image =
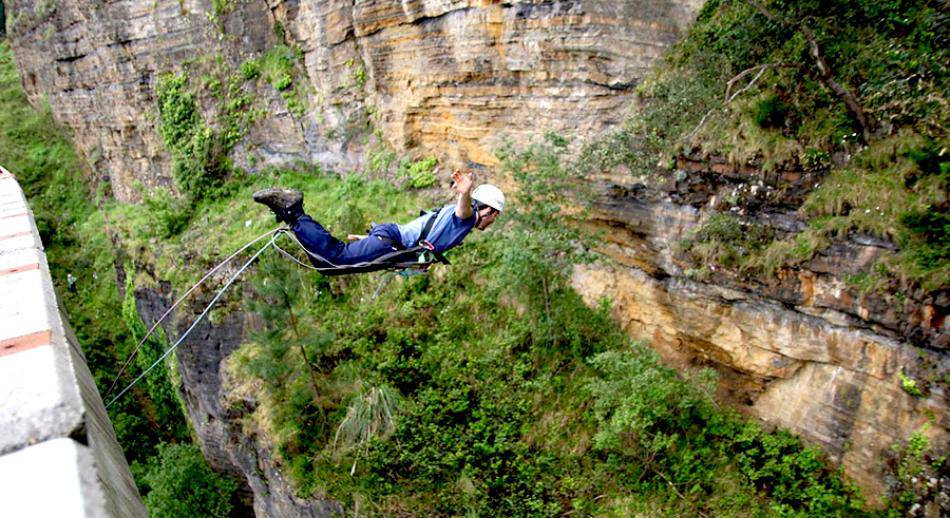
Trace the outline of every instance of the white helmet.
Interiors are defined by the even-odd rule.
[[[496,186],[489,184],[482,184],[474,189],[471,196],[473,200],[481,204],[486,205],[497,210],[497,211],[502,212],[504,208],[505,201],[505,197],[502,191]]]

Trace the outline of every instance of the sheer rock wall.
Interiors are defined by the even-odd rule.
[[[285,165],[301,160],[340,170],[359,168],[376,129],[395,150],[437,156],[448,166],[493,163],[492,150],[503,133],[518,141],[545,129],[590,133],[619,121],[639,79],[688,24],[701,1],[525,0],[323,0],[232,0],[216,12],[210,0],[112,0],[107,2],[7,0],[9,31],[24,85],[33,103],[48,100],[56,118],[72,130],[77,145],[94,170],[107,176],[118,199],[137,200],[136,181],[144,186],[170,185],[170,158],[157,132],[156,76],[206,58],[221,58],[233,68],[281,43],[299,48],[306,82],[306,110],[301,117],[291,115],[279,93],[268,85],[257,90],[255,104],[268,113],[232,152],[236,164],[252,170],[266,164]]]
[[[936,452],[950,448],[950,414],[947,407],[950,330],[946,317],[950,303],[947,288],[929,294],[920,290],[894,295],[863,293],[844,279],[867,269],[878,255],[893,245],[860,235],[834,245],[797,267],[783,269],[767,280],[715,267],[705,275],[696,274],[702,266],[684,252],[682,244],[724,198],[743,188],[749,197],[740,217],[775,229],[779,235],[793,235],[806,227],[789,205],[816,181],[807,173],[791,171],[765,174],[755,166],[739,171],[714,159],[703,162],[680,159],[678,166],[692,171],[683,182],[647,177],[636,178],[628,171],[617,171],[594,180],[600,191],[587,224],[605,231],[602,252],[610,259],[604,263],[576,267],[572,283],[591,305],[606,297],[613,301],[616,317],[633,337],[648,341],[668,361],[681,368],[712,367],[720,373],[719,399],[772,425],[783,427],[825,450],[833,462],[840,463],[872,503],[885,496],[888,458],[892,445],[906,441],[915,431],[923,429]],[[902,388],[901,374],[925,387],[925,397],[915,397]]]
[[[6,0],[9,33],[26,90],[35,104],[47,100],[56,118],[70,129],[91,170],[107,179],[119,200],[138,200],[138,186],[172,185],[169,155],[157,131],[156,76],[211,57],[235,68],[282,43],[298,49],[306,104],[303,115],[293,114],[278,91],[266,83],[256,86],[254,103],[267,111],[230,153],[236,164],[249,170],[304,161],[343,171],[364,167],[379,139],[398,151],[438,157],[447,167],[495,163],[492,152],[504,136],[520,142],[549,129],[590,136],[623,120],[635,88],[645,71],[685,29],[702,1],[588,0],[233,0],[223,12],[215,12],[210,0],[108,0],[103,2]],[[945,387],[933,382],[928,398],[917,399],[901,390],[899,372],[920,379],[946,379],[948,337],[947,294],[909,294],[901,301],[868,297],[849,289],[843,278],[868,264],[887,244],[859,238],[837,246],[795,270],[782,271],[775,283],[753,283],[724,271],[699,280],[677,245],[714,205],[716,184],[802,181],[798,172],[768,179],[753,166],[734,172],[721,164],[678,164],[709,185],[655,185],[622,171],[592,180],[604,187],[589,224],[608,230],[604,251],[613,262],[576,269],[575,285],[593,304],[601,295],[613,298],[618,318],[634,337],[648,339],[670,361],[684,367],[710,364],[722,374],[721,396],[752,415],[787,428],[820,445],[873,495],[883,488],[884,458],[889,446],[929,421],[933,443],[946,448],[948,423]],[[244,436],[232,407],[222,404],[226,383],[221,361],[240,341],[244,323],[237,321],[199,333],[205,338],[186,341],[178,355],[189,413],[212,464],[245,479],[259,515],[318,515],[332,511],[332,503],[296,501],[260,440]],[[787,207],[766,207],[751,216],[791,234],[802,224]],[[215,113],[213,103],[203,98],[204,113]],[[156,304],[154,296],[141,296],[140,304]]]

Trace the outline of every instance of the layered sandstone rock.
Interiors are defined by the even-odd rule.
[[[586,134],[618,121],[645,71],[681,33],[701,4],[700,0],[629,1],[595,0],[580,1],[404,0],[328,0],[322,1],[232,0],[216,11],[209,0],[120,0],[105,2],[7,0],[11,38],[25,87],[34,104],[47,99],[56,118],[72,130],[77,146],[95,170],[107,176],[118,199],[137,200],[136,181],[145,186],[170,184],[170,158],[157,132],[155,85],[158,74],[193,67],[203,59],[222,59],[233,68],[281,43],[301,49],[307,108],[301,117],[292,116],[277,91],[268,86],[255,89],[255,104],[269,113],[233,151],[237,165],[253,169],[263,164],[286,165],[301,160],[340,170],[360,168],[375,129],[398,151],[437,156],[448,165],[493,162],[493,149],[502,135],[521,140],[542,130],[564,130]],[[206,113],[215,112],[206,101]]]
[[[950,329],[942,316],[947,314],[945,295],[908,293],[900,305],[894,296],[864,294],[844,282],[845,276],[863,270],[888,244],[858,237],[839,243],[796,269],[786,269],[767,282],[721,270],[701,281],[689,271],[696,266],[682,252],[681,244],[716,204],[716,187],[735,172],[726,168],[718,173],[708,164],[693,171],[694,176],[704,177],[705,191],[620,173],[600,179],[603,188],[590,220],[605,231],[604,262],[575,268],[573,283],[591,305],[606,297],[613,301],[616,316],[633,337],[646,340],[667,360],[682,368],[711,366],[721,373],[720,397],[745,412],[793,432],[811,443],[820,445],[865,491],[872,503],[885,495],[886,459],[893,445],[906,441],[914,431],[924,430],[936,451],[946,451],[950,443],[950,414],[947,407],[946,373],[950,372],[950,360],[945,353]],[[746,217],[792,234],[804,227],[794,213],[782,210],[781,198]],[[918,398],[902,390],[901,374],[928,385],[928,397]],[[797,195],[787,182],[791,175],[775,175],[761,185],[785,182],[787,196]],[[751,167],[743,181],[757,184],[764,176]],[[732,186],[744,183],[733,177]]]

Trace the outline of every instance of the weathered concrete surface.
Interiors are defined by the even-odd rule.
[[[69,438],[59,438],[43,442],[0,457],[0,497],[4,516],[15,517],[45,516],[66,518],[122,516],[106,512],[106,502],[96,478],[96,465],[92,454],[88,448]]]
[[[582,136],[619,121],[643,73],[683,31],[701,4],[701,0],[622,1],[608,0],[406,0],[327,0],[321,1],[237,0],[229,11],[216,14],[210,0],[118,0],[108,2],[7,0],[10,37],[24,86],[32,103],[47,99],[56,118],[72,130],[79,152],[107,176],[118,199],[136,200],[135,181],[147,187],[170,184],[170,158],[156,130],[157,114],[154,89],[157,75],[174,70],[191,70],[196,77],[206,73],[205,62],[219,58],[235,71],[241,63],[282,43],[301,49],[307,108],[302,117],[291,116],[283,99],[269,84],[254,86],[255,105],[268,113],[233,151],[236,164],[252,169],[303,160],[343,171],[363,166],[367,149],[375,149],[374,125],[395,150],[440,157],[447,166],[494,162],[493,149],[502,133],[521,140],[545,130],[566,130]],[[206,93],[202,102],[206,115],[215,113],[214,100]]]
[[[61,316],[46,260],[32,214],[14,177],[0,168],[0,500],[5,516],[145,516],[145,510],[82,352]],[[32,512],[19,514],[11,511],[28,509]]]

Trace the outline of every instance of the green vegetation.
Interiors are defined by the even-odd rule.
[[[175,518],[187,516],[201,516],[223,518],[231,516],[232,504],[229,498],[236,490],[236,483],[220,476],[209,468],[197,446],[189,444],[160,445],[157,455],[151,459],[144,478],[148,492],[144,499],[150,517]]]
[[[234,10],[238,0],[211,0],[211,5],[212,9],[207,13],[207,17],[210,22],[217,27],[218,31],[225,34],[224,19],[225,16]]]
[[[900,250],[883,256],[862,285],[870,289],[916,284],[930,291],[950,283],[950,239],[947,234],[947,124],[950,119],[946,99],[950,54],[942,7],[935,2],[907,0],[850,2],[713,0],[706,3],[687,36],[638,88],[640,111],[619,131],[587,147],[583,163],[591,170],[625,164],[636,174],[657,172],[657,164],[672,164],[671,157],[688,151],[724,156],[736,163],[754,162],[767,171],[783,165],[828,173],[799,210],[809,227],[802,235],[773,238],[748,250],[733,242],[705,239],[707,233],[697,232],[697,243],[685,247],[707,262],[769,277],[781,267],[795,266],[834,241],[856,233],[869,234],[895,242]],[[814,48],[821,50],[827,75],[814,56]]]
[[[234,410],[245,413],[244,398],[258,401],[244,424],[273,446],[277,460],[302,497],[325,495],[343,502],[348,509],[371,514],[553,515],[568,512],[621,515],[648,511],[666,514],[838,515],[856,512],[861,502],[817,454],[786,433],[772,434],[716,407],[707,395],[716,381],[710,371],[680,377],[645,346],[631,343],[609,317],[609,304],[590,310],[566,284],[570,265],[586,256],[577,249],[578,230],[557,223],[567,215],[560,201],[573,176],[559,165],[568,143],[554,134],[544,140],[524,150],[505,148],[505,166],[525,188],[512,196],[505,224],[492,229],[492,236],[475,235],[452,255],[453,267],[387,284],[374,298],[385,276],[317,277],[272,253],[261,261],[243,298],[249,310],[262,317],[262,324],[228,361]],[[408,218],[407,207],[429,206],[386,183],[275,171],[268,181],[303,188],[316,217],[342,233],[369,214],[396,220]],[[238,214],[249,214],[251,207],[228,208],[216,201],[195,217],[227,212],[222,218],[185,232],[190,239],[260,233],[257,220],[247,229]]]
[[[200,198],[206,195],[213,187],[217,186],[228,172],[226,164],[222,160],[221,142],[216,139],[213,130],[202,120],[194,93],[189,90],[188,77],[185,73],[160,75],[156,88],[160,121],[159,131],[166,145],[173,157],[172,173],[181,190],[195,198]]]
[[[7,33],[14,34],[19,31],[28,30],[33,28],[47,20],[59,8],[57,0],[39,0],[29,8],[22,4],[20,9],[16,10],[5,11],[0,5],[0,19],[3,23],[3,30],[0,30],[0,37]]]
[[[397,175],[399,177],[407,180],[410,187],[416,189],[422,189],[431,187],[437,184],[438,178],[435,172],[437,161],[434,157],[426,157],[415,161],[406,160],[401,163]]]
[[[366,171],[370,176],[381,177],[387,173],[393,165],[397,163],[398,155],[384,139],[381,133],[378,129],[374,131],[374,139],[368,147],[367,152],[367,164]]]
[[[216,16],[222,16],[232,11],[234,8],[237,0],[211,0],[212,5],[212,9]]]
[[[259,58],[249,60],[242,64],[241,72],[246,81],[260,78],[281,93],[291,114],[298,118],[302,116],[306,109],[306,94],[303,88],[294,79],[299,73],[297,69],[297,63],[300,59],[298,51],[285,45],[277,45],[268,50],[268,52]]]
[[[111,242],[112,214],[98,206],[108,194],[106,185],[90,187],[91,178],[84,177],[84,166],[75,153],[65,131],[54,123],[47,105],[36,111],[27,102],[7,43],[0,40],[0,154],[3,158],[3,166],[15,174],[28,199],[39,229],[57,292],[85,354],[94,379],[101,392],[109,388],[123,360],[128,357],[145,328],[135,312],[131,291],[134,272],[124,265],[127,258]],[[183,443],[191,440],[167,371],[157,368],[140,387],[146,390],[132,392],[109,408],[109,415],[141,491],[148,499],[147,465],[154,462],[162,443]],[[161,334],[158,339],[148,341],[132,368],[135,374],[158,357],[158,350],[166,344]],[[125,277],[125,299],[120,295],[117,282],[121,272]],[[131,372],[120,379],[120,387],[132,380]],[[182,478],[180,483],[192,487],[198,481]],[[190,512],[176,516],[194,515],[204,508],[193,508]],[[229,489],[220,497],[229,501],[233,490]],[[199,455],[194,462],[204,462]],[[68,275],[76,279],[69,283]]]
[[[350,59],[345,64],[346,67],[351,70],[351,77],[356,87],[361,88],[365,85],[366,79],[366,72],[364,64]]]
[[[199,90],[191,83],[188,72],[168,73],[159,76],[156,86],[156,95],[158,102],[159,132],[172,156],[172,173],[181,192],[186,195],[184,206],[177,207],[182,213],[179,219],[187,219],[187,212],[202,198],[222,195],[221,188],[224,180],[234,173],[228,154],[254,123],[265,115],[262,109],[253,107],[253,98],[246,90],[240,77],[221,71],[226,68],[222,62],[211,62],[212,74],[202,77],[201,84],[218,102],[218,112],[212,120],[206,120],[199,107]],[[158,194],[157,203],[166,203],[165,195]],[[247,76],[246,67],[242,67],[242,75]]]
[[[888,517],[909,516],[921,511],[926,515],[940,515],[941,484],[945,484],[948,459],[946,452],[932,448],[926,434],[930,425],[926,424],[913,434],[905,444],[895,444],[892,448],[892,455],[886,460],[895,479],[891,488],[893,503],[887,513]]]
[[[899,371],[898,376],[901,383],[901,387],[904,391],[913,396],[919,398],[925,397],[924,392],[918,386],[916,381],[906,375],[903,371]]]
[[[171,373],[175,371],[177,361],[172,355],[165,359],[164,368],[153,369],[151,373],[145,377],[143,386],[147,392],[147,398],[150,402],[154,413],[154,420],[166,427],[170,439],[187,442],[189,438],[187,434],[188,426],[184,418],[183,405],[172,382]],[[132,275],[126,275],[125,294],[122,304],[122,318],[129,333],[130,342],[138,343],[145,335],[148,329],[141,320],[135,304],[134,283]],[[133,361],[137,372],[143,372],[160,358],[168,344],[163,330],[159,327],[142,346]],[[127,263],[124,272],[134,272],[134,264]]]
[[[757,224],[744,224],[737,218],[729,214],[713,213],[704,224],[694,231],[692,238],[685,243],[687,250],[703,265],[717,264],[727,268],[738,268],[747,264],[749,258],[763,250],[773,239],[773,233],[769,227]]]

